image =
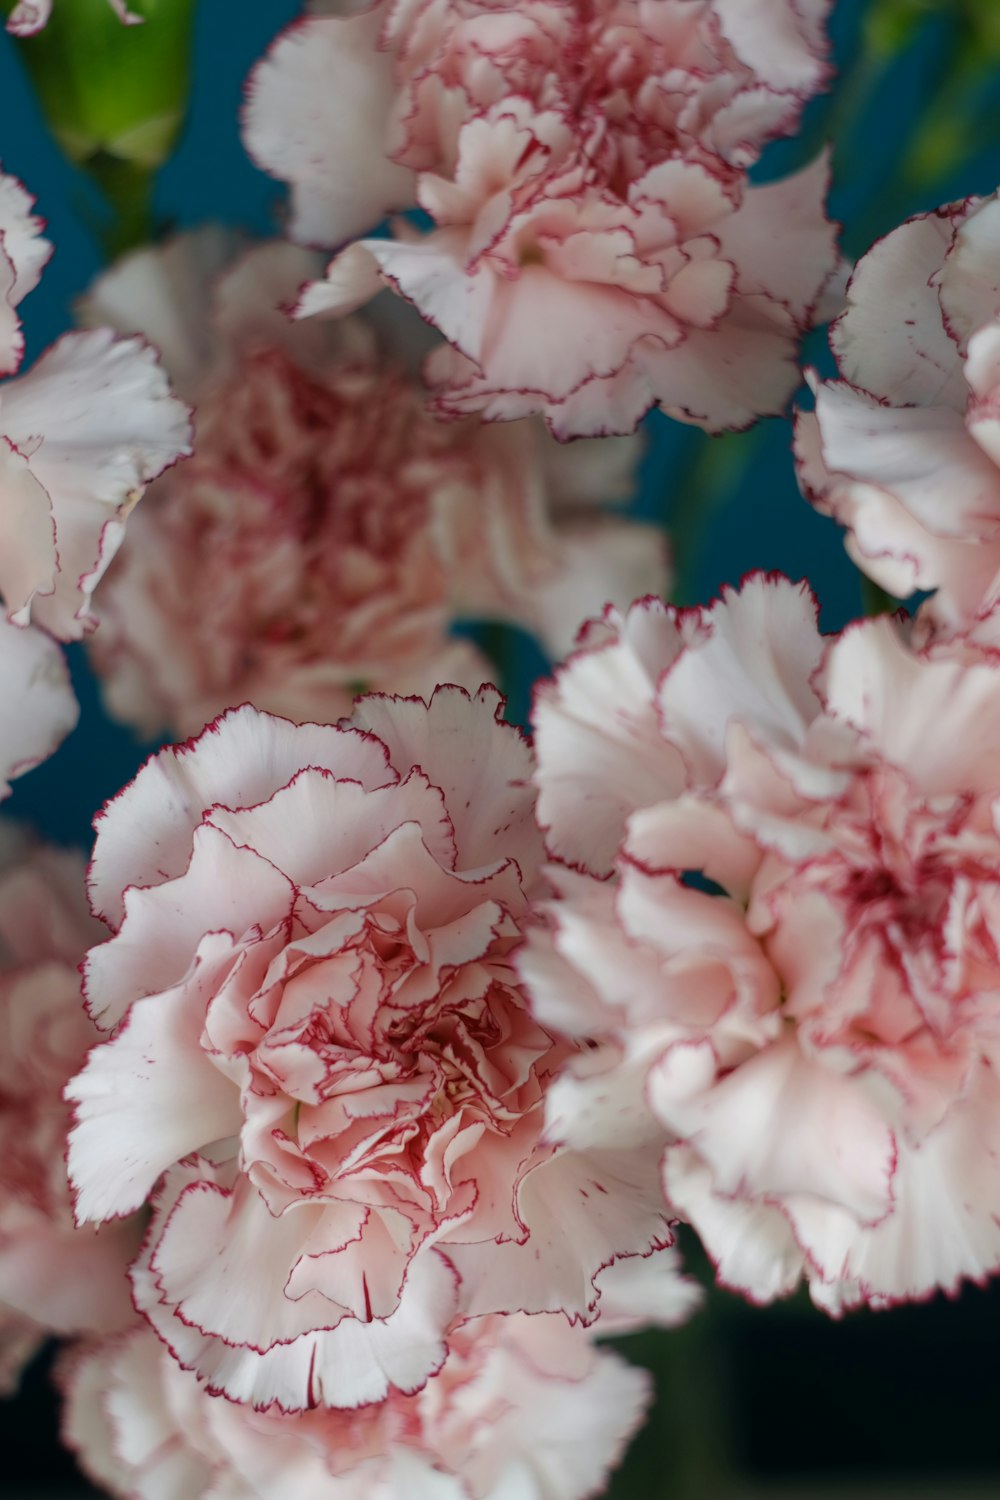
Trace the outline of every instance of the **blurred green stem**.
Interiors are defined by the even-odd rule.
[[[898,607],[897,601],[879,585],[864,574],[860,574],[860,584],[863,607],[865,616],[871,617],[895,612]]]

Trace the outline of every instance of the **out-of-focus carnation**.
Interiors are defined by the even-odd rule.
[[[87,911],[82,857],[30,843],[9,825],[0,825],[0,1391],[10,1391],[25,1363],[48,1335],[111,1331],[126,1326],[133,1316],[125,1269],[140,1243],[135,1225],[112,1225],[99,1229],[74,1227],[64,1160],[69,1111],[62,1098],[63,1087],[101,1035],[84,1011],[77,965],[101,929]]]
[[[266,170],[293,183],[294,233],[307,243],[337,246],[374,225],[390,209],[420,207],[433,221],[428,234],[399,223],[392,238],[367,238],[347,248],[302,299],[300,314],[349,312],[386,284],[410,301],[448,340],[425,366],[441,414],[507,419],[541,412],[559,437],[628,432],[651,405],[711,429],[746,426],[761,414],[780,410],[797,385],[796,348],[836,267],[833,226],[825,218],[826,169],[823,161],[781,183],[750,189],[745,172],[768,140],[794,130],[802,104],[824,82],[828,0],[655,0],[602,0],[586,6],[561,0],[435,0],[419,5],[402,0],[347,17],[317,15],[288,30],[253,74],[245,122],[247,146]]]
[[[878,1306],[984,1277],[1000,1268],[1000,1103],[997,1010],[1000,991],[1000,662],[956,653],[915,654],[888,618],[854,626],[830,642],[821,640],[809,592],[780,579],[756,577],[709,610],[677,613],[647,601],[590,627],[578,653],[539,695],[536,722],[540,814],[553,852],[577,868],[553,867],[554,894],[520,961],[539,1020],[590,1042],[549,1095],[550,1131],[577,1148],[594,1139],[638,1149],[665,1138],[664,1183],[668,1204],[697,1228],[724,1281],[758,1302],[790,1291],[804,1275],[814,1300],[832,1312],[862,1302]]]
[[[427,412],[420,384],[404,367],[407,312],[397,319],[394,350],[359,318],[340,324],[292,325],[280,310],[321,267],[316,257],[289,245],[265,244],[236,259],[233,246],[218,232],[205,231],[132,256],[98,282],[85,315],[125,330],[141,330],[158,343],[176,384],[197,406],[197,454],[162,478],[147,498],[105,589],[92,656],[113,714],[146,730],[196,731],[220,710],[243,701],[297,720],[336,721],[360,691],[430,692],[439,681],[475,688],[493,674],[480,653],[447,633],[456,614],[511,619],[537,632],[556,655],[567,649],[580,622],[608,599],[619,601],[666,586],[665,542],[655,528],[601,516],[597,503],[627,496],[637,451],[632,439],[566,453],[534,422],[494,431],[473,422],[444,426]]]
[[[168,1495],[193,1500],[225,1493],[227,1500],[285,1500],[290,1494],[317,1500],[505,1500],[580,1500],[599,1494],[645,1410],[648,1378],[609,1352],[597,1352],[585,1332],[556,1317],[512,1317],[471,1323],[456,1336],[446,1367],[425,1390],[411,1397],[397,1395],[358,1411],[263,1412],[212,1398],[194,1376],[178,1368],[148,1328],[73,1351],[64,1361],[62,1379],[67,1395],[63,1434],[93,1479],[118,1497]]]
[[[93,591],[121,542],[127,517],[148,482],[189,448],[186,408],[172,396],[154,350],[139,339],[116,339],[107,328],[63,336],[27,373],[5,382],[0,392],[0,491],[4,499],[0,527],[0,590],[9,618],[21,625],[33,620],[63,640],[80,638],[95,623],[89,607]],[[42,222],[30,213],[33,201],[14,178],[0,174],[0,374],[11,375],[19,368],[24,344],[16,306],[37,283],[51,248],[41,236]]]
[[[34,35],[44,28],[51,16],[53,0],[18,0],[8,18],[6,25],[8,32],[21,37]],[[142,22],[142,16],[130,10],[124,0],[108,0],[109,5],[124,24],[137,24]]]
[[[575,1152],[542,1137],[548,1082],[573,1050],[530,1016],[512,963],[540,856],[528,747],[499,717],[496,689],[443,688],[431,700],[366,698],[344,726],[294,725],[246,707],[226,715],[192,744],[157,754],[99,818],[91,894],[116,935],[87,956],[86,987],[92,1017],[113,1034],[66,1090],[77,1106],[68,1159],[81,1221],[131,1212],[153,1194],[153,1220],[132,1277],[136,1302],[181,1363],[230,1397],[263,1407],[356,1406],[420,1387],[445,1361],[449,1329],[481,1314],[558,1311],[590,1323],[609,1277],[614,1318],[635,1316],[637,1287],[612,1264],[669,1244],[654,1152],[605,1146]],[[658,1300],[672,1316],[676,1270],[668,1259]]]
[[[842,379],[814,384],[816,412],[799,414],[796,441],[801,480],[808,497],[848,529],[847,547],[856,565],[892,594],[903,599],[916,590],[936,590],[917,613],[916,640],[968,632],[980,644],[1000,645],[1000,373],[1000,291],[996,267],[1000,253],[1000,197],[972,198],[910,220],[878,243],[860,262],[848,289],[849,307],[830,332]]]
[[[10,782],[51,755],[77,722],[79,710],[63,654],[56,642],[35,627],[18,627],[0,618],[0,795],[0,801],[11,792]]]

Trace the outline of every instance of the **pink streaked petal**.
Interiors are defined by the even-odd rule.
[[[3,427],[10,440],[27,456],[32,472],[50,496],[59,562],[53,594],[50,577],[39,576],[33,588],[43,592],[31,610],[34,618],[61,639],[77,639],[96,622],[88,609],[94,588],[120,545],[127,515],[151,480],[191,448],[187,409],[172,395],[154,350],[137,340],[117,340],[106,329],[89,333],[69,334],[47,352],[28,373],[10,382],[3,390]],[[9,609],[26,612],[32,604],[33,590],[6,601]]]
[[[58,562],[55,527],[49,495],[33,473],[28,460],[6,437],[0,435],[0,494],[4,524],[4,544],[0,552],[0,593],[16,623],[27,624],[30,610],[20,602],[30,598],[40,589],[50,594],[54,588]]]
[[[393,786],[367,789],[355,781],[337,779],[331,771],[309,768],[298,773],[288,785],[257,806],[234,811],[218,807],[207,814],[206,824],[225,833],[237,845],[246,845],[301,886],[311,886],[360,863],[376,847],[405,824],[415,824],[428,850],[442,863],[449,866],[453,858],[453,838],[445,802],[439,790],[418,773]]]
[[[529,1173],[518,1188],[517,1212],[527,1231],[523,1241],[449,1243],[445,1248],[461,1280],[461,1306],[468,1317],[512,1308],[510,1289],[516,1287],[516,1308],[532,1313],[560,1311],[589,1323],[600,1300],[595,1281],[601,1271],[623,1255],[643,1255],[672,1241],[656,1179],[660,1142],[639,1149],[562,1152]]]
[[[719,1282],[760,1305],[790,1294],[801,1281],[805,1265],[804,1254],[795,1241],[787,1219],[778,1208],[763,1202],[727,1198],[715,1192],[711,1170],[695,1148],[682,1144],[669,1147],[663,1159],[664,1190],[669,1204],[696,1229],[715,1268]]]
[[[421,770],[433,786],[441,788],[453,827],[458,869],[469,870],[488,867],[505,858],[516,858],[526,885],[534,879],[542,851],[533,819],[534,794],[531,787],[532,755],[520,731],[502,720],[504,701],[496,688],[485,683],[474,696],[455,686],[438,687],[428,703],[415,699],[373,695],[360,699],[349,722],[385,743],[393,765],[403,776],[412,768]]]
[[[725,737],[730,720],[753,723],[757,731],[781,748],[796,749],[820,706],[809,682],[822,657],[823,645],[818,629],[816,600],[807,584],[795,584],[782,577],[754,575],[739,590],[725,589],[721,599],[702,614],[706,639],[686,651],[665,676],[659,689],[658,704],[663,733],[684,757],[692,786],[711,786],[720,779],[725,765]]]
[[[780,1201],[794,1226],[797,1203],[830,1204],[854,1214],[859,1222],[876,1223],[891,1210],[895,1139],[879,1113],[854,1082],[815,1064],[801,1053],[792,1037],[767,1049],[698,1092],[685,1092],[678,1085],[670,1055],[649,1077],[650,1102],[665,1125],[700,1153],[712,1170],[714,1191],[728,1198]]]
[[[737,287],[742,294],[762,293],[787,307],[801,328],[808,328],[821,293],[837,269],[837,225],[826,216],[826,201],[830,179],[829,155],[823,152],[807,168],[773,183],[748,189],[737,212],[726,218],[717,231],[721,255],[732,261],[737,270]]]
[[[325,725],[296,725],[246,705],[222,715],[195,740],[165,749],[149,759],[132,781],[99,814],[89,891],[96,911],[117,928],[124,912],[122,892],[129,886],[153,885],[181,874],[190,859],[192,834],[211,806],[250,807],[263,802],[305,766],[336,767],[338,775],[371,788],[391,784],[399,778],[389,767],[385,748],[371,737]]]
[[[234,939],[259,937],[259,924],[267,930],[289,917],[296,891],[287,877],[249,847],[237,847],[225,833],[205,824],[195,832],[190,863],[184,874],[161,886],[129,888],[125,894],[125,916],[119,934],[89,952],[86,964],[86,986],[91,1013],[105,1029],[111,1029],[125,1014],[132,1001],[168,988],[186,976],[195,957],[195,946],[203,933],[225,934]]]
[[[941,536],[992,536],[1000,529],[1000,472],[967,429],[963,414],[947,406],[889,407],[843,382],[826,382],[816,385],[816,420],[819,426],[822,458],[828,470],[889,491],[928,531]]]
[[[76,1122],[70,1134],[68,1169],[76,1194],[76,1210],[80,1222],[118,1217],[141,1207],[162,1172],[199,1147],[238,1132],[242,1117],[238,1090],[216,1070],[200,1046],[205,996],[198,990],[198,967],[210,963],[217,950],[231,947],[224,937],[204,937],[195,961],[193,981],[165,993],[152,995],[132,1005],[126,1022],[113,1039],[93,1049],[83,1070],[67,1085],[66,1098],[76,1103]]]
[[[409,207],[414,201],[414,175],[386,156],[389,116],[395,93],[391,56],[375,48],[383,17],[378,6],[357,15],[309,18],[286,30],[251,75],[243,125],[244,141],[252,157],[269,173],[292,183],[293,236],[302,242],[333,247],[373,226],[389,209]]]
[[[811,95],[824,82],[828,69],[824,28],[833,0],[760,0],[749,8],[742,0],[715,0],[714,6],[725,34],[741,58],[774,89],[786,89]]]
[[[1000,316],[1000,276],[997,271],[997,258],[1000,251],[1000,197],[994,194],[984,200],[969,199],[957,217],[956,231],[939,277],[939,298],[947,327],[964,353],[977,329]]]
[[[538,687],[532,720],[538,761],[539,819],[551,852],[599,873],[609,871],[629,813],[641,806],[676,796],[683,786],[683,765],[676,750],[664,740],[655,714],[655,683],[682,651],[683,633],[674,614],[658,600],[640,600],[624,615],[609,609],[603,622],[584,631],[579,650],[558,670],[554,681]]]
[[[954,229],[949,211],[912,218],[878,242],[859,262],[848,288],[849,308],[831,329],[831,340],[843,377],[877,397],[898,405],[913,403],[950,406],[957,410],[964,409],[966,393],[956,346],[948,336],[932,282],[941,265]]]

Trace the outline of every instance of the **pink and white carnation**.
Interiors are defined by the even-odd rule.
[[[631,438],[566,454],[535,422],[493,432],[474,422],[443,426],[426,411],[423,388],[407,368],[409,312],[392,303],[381,329],[355,318],[338,325],[291,323],[281,310],[320,269],[319,258],[288,244],[264,244],[242,254],[227,236],[208,229],[132,255],[98,281],[85,317],[147,335],[159,345],[176,387],[197,405],[197,453],[152,487],[105,587],[92,658],[113,714],[149,732],[193,733],[224,708],[246,701],[297,720],[338,720],[361,690],[429,693],[438,682],[456,682],[473,690],[493,673],[479,651],[448,633],[455,616],[501,617],[533,629],[557,656],[567,649],[581,621],[609,598],[624,602],[638,590],[660,591],[668,582],[665,543],[656,528],[602,515],[599,502],[628,496],[639,449]]]
[[[517,731],[500,720],[497,690],[446,688],[423,700],[369,697],[342,726],[294,725],[244,706],[211,725],[197,741],[156,754],[98,819],[91,897],[115,935],[88,955],[85,985],[92,1017],[109,1035],[66,1090],[77,1109],[68,1154],[79,1222],[111,1220],[152,1200],[153,1218],[132,1278],[136,1303],[180,1362],[218,1392],[259,1407],[357,1406],[418,1389],[444,1364],[451,1329],[494,1312],[556,1312],[591,1323],[606,1281],[616,1317],[632,1318],[645,1294],[613,1262],[661,1250],[671,1239],[658,1182],[656,1152],[606,1145],[571,1151],[543,1136],[545,1091],[575,1045],[557,1039],[529,1013],[513,964],[542,850],[533,817],[530,753]],[[676,1266],[649,1275],[652,1317],[676,1314]]]
[[[399,222],[391,237],[358,239],[334,259],[324,280],[305,290],[299,315],[347,313],[386,284],[410,302],[446,339],[424,368],[441,415],[509,419],[540,412],[559,438],[629,432],[652,405],[712,430],[740,427],[783,407],[798,383],[796,347],[837,267],[834,226],[825,218],[826,166],[822,160],[784,182],[751,188],[745,174],[767,140],[793,131],[803,102],[826,81],[824,24],[830,0],[656,0],[600,0],[587,6],[558,0],[384,0],[360,15],[314,15],[285,32],[253,74],[244,125],[247,146],[262,167],[293,184],[293,234],[307,243],[337,246],[370,228],[391,209],[419,208],[433,221],[428,233]]]
[[[64,1160],[69,1111],[61,1092],[100,1034],[84,1011],[77,965],[100,929],[87,910],[83,859],[76,854],[30,843],[10,825],[0,825],[0,1392],[11,1390],[24,1366],[47,1336],[112,1331],[126,1326],[133,1317],[126,1271],[141,1237],[133,1224],[75,1227]]]
[[[0,494],[3,500],[0,534],[0,591],[8,618],[20,626],[33,620],[62,640],[78,639],[96,623],[90,609],[91,594],[121,543],[127,517],[147,483],[188,449],[187,409],[172,395],[154,349],[138,339],[119,339],[106,328],[65,335],[26,372],[0,386]],[[33,201],[14,178],[0,174],[0,375],[14,375],[22,361],[23,339],[16,307],[37,284],[51,248],[41,236],[42,222],[31,213]]]
[[[6,28],[9,33],[22,37],[35,35],[45,27],[51,16],[53,0],[18,0],[7,19]],[[140,24],[144,18],[139,14],[130,10],[124,0],[107,0],[113,11],[125,25]]]
[[[291,1494],[315,1500],[398,1500],[402,1496],[433,1500],[580,1500],[599,1494],[648,1405],[648,1377],[609,1352],[596,1350],[586,1333],[557,1317],[514,1317],[480,1319],[459,1331],[444,1369],[423,1391],[352,1411],[263,1412],[212,1398],[195,1376],[180,1369],[148,1328],[138,1328],[121,1337],[81,1346],[64,1359],[61,1373],[66,1399],[62,1434],[90,1477],[114,1496],[193,1500],[226,1494],[227,1500],[283,1500]]]
[[[965,633],[984,645],[1000,645],[1000,363],[1000,288],[996,268],[1000,247],[1000,195],[970,199],[911,219],[876,244],[860,262],[849,285],[847,310],[831,328],[831,341],[842,375],[838,381],[811,380],[816,396],[815,412],[798,416],[796,445],[801,481],[808,498],[847,528],[846,548],[858,566],[891,594],[903,599],[919,589],[936,591],[918,610],[915,629],[918,642]]]
[[[682,612],[646,600],[589,627],[576,654],[539,695],[535,714],[540,816],[557,863],[550,872],[554,892],[519,961],[539,1021],[587,1043],[548,1095],[549,1133],[579,1150],[592,1140],[637,1150],[661,1143],[666,1203],[697,1229],[724,1282],[760,1302],[788,1292],[805,1276],[814,1300],[829,1311],[921,1297],[1000,1270],[1000,836],[1000,663],[992,653],[974,661],[964,649],[917,653],[885,616],[823,641],[808,589],[758,575],[705,611]]]

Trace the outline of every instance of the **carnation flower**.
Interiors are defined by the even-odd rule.
[[[4,518],[0,556],[0,590],[10,619],[20,625],[32,620],[63,640],[77,639],[96,623],[89,609],[92,592],[120,544],[127,517],[146,484],[187,449],[188,428],[185,408],[171,395],[154,350],[137,339],[116,339],[106,328],[63,336],[27,373],[5,382],[0,393],[0,481],[4,496]],[[20,364],[24,344],[15,308],[38,281],[51,247],[41,238],[41,222],[31,214],[32,200],[14,178],[0,174],[0,374],[12,375]]]
[[[539,1021],[588,1043],[548,1095],[550,1133],[581,1150],[590,1139],[638,1150],[662,1142],[666,1203],[696,1227],[725,1282],[758,1302],[788,1292],[805,1275],[815,1301],[829,1310],[924,1296],[1000,1269],[998,1030],[1000,665],[994,656],[914,652],[888,618],[856,625],[826,644],[818,633],[809,592],[778,578],[755,577],[707,611],[675,612],[648,600],[591,626],[578,652],[539,695],[536,714],[540,812],[553,853],[577,865],[552,868],[554,893],[520,960]]]
[[[77,965],[100,929],[86,909],[83,859],[75,854],[30,844],[9,825],[0,827],[0,1183],[0,1391],[10,1391],[28,1360],[51,1333],[107,1332],[125,1326],[133,1316],[125,1272],[140,1240],[133,1224],[75,1228],[63,1158],[69,1113],[61,1091],[99,1035],[83,1009]]]
[[[554,0],[434,0],[424,5],[384,3],[358,16],[314,16],[287,31],[253,75],[245,123],[247,146],[263,167],[293,184],[293,232],[306,242],[335,246],[369,228],[391,208],[419,207],[433,222],[428,233],[397,224],[393,238],[365,238],[345,249],[300,303],[299,314],[350,312],[386,284],[412,303],[448,340],[426,362],[441,414],[508,419],[541,412],[558,437],[629,432],[651,405],[711,429],[746,426],[761,414],[780,411],[798,382],[795,348],[836,268],[833,227],[825,217],[826,166],[822,161],[784,182],[750,189],[745,173],[767,139],[793,131],[802,103],[824,82],[826,0],[746,6],[745,0],[602,0],[587,8]]]
[[[1000,301],[995,265],[1000,249],[1000,198],[995,196],[971,199],[913,218],[882,240],[861,260],[848,288],[849,307],[830,331],[842,378],[828,383],[810,377],[816,396],[815,412],[798,416],[796,444],[802,485],[811,500],[847,528],[847,548],[858,567],[891,593],[903,599],[916,590],[937,590],[917,613],[917,640],[967,633],[986,645],[1000,642],[1000,618],[994,609],[1000,590]]]
[[[138,1328],[119,1338],[80,1347],[63,1361],[62,1380],[67,1394],[63,1433],[89,1475],[114,1496],[182,1495],[189,1500],[225,1493],[229,1500],[284,1500],[290,1493],[322,1500],[396,1500],[404,1494],[439,1500],[579,1500],[600,1493],[648,1402],[648,1378],[609,1352],[597,1352],[585,1333],[557,1317],[482,1319],[459,1332],[443,1372],[416,1397],[397,1396],[359,1411],[262,1412],[211,1398],[194,1376],[178,1368],[149,1329]]]
[[[7,20],[7,31],[21,37],[34,35],[45,27],[50,18],[52,9],[52,0],[18,0]],[[114,12],[125,25],[140,24],[144,19],[141,15],[129,10],[124,0],[107,0]]]
[[[531,757],[516,730],[500,721],[497,691],[439,688],[431,701],[369,697],[342,727],[291,724],[245,707],[224,716],[193,743],[157,754],[99,818],[91,896],[116,933],[87,957],[86,990],[93,1019],[110,1032],[66,1091],[77,1107],[68,1156],[80,1222],[133,1212],[153,1194],[153,1219],[132,1277],[136,1303],[183,1365],[232,1398],[262,1407],[356,1406],[420,1387],[445,1361],[449,1328],[486,1313],[559,1311],[586,1323],[597,1315],[602,1278],[621,1256],[648,1255],[669,1243],[653,1151],[567,1150],[543,1137],[545,1088],[574,1046],[557,1040],[529,1014],[512,964],[541,852],[532,816]],[[613,1294],[634,1311],[634,1287]]]
[[[204,231],[134,255],[98,281],[86,317],[146,333],[158,343],[177,387],[197,404],[197,454],[154,485],[102,595],[102,627],[93,640],[93,658],[113,714],[148,731],[196,732],[220,710],[246,700],[296,720],[336,721],[362,689],[429,692],[441,681],[475,688],[492,674],[481,654],[447,633],[456,613],[512,619],[537,631],[556,654],[567,649],[581,620],[610,598],[624,602],[638,589],[660,590],[666,583],[665,543],[654,528],[600,516],[595,503],[628,493],[637,447],[631,440],[568,456],[533,422],[494,432],[473,423],[444,427],[426,412],[421,387],[405,367],[408,317],[392,319],[390,351],[368,323],[292,325],[280,310],[321,267],[316,257],[286,244],[262,245],[238,258],[225,235]]]

